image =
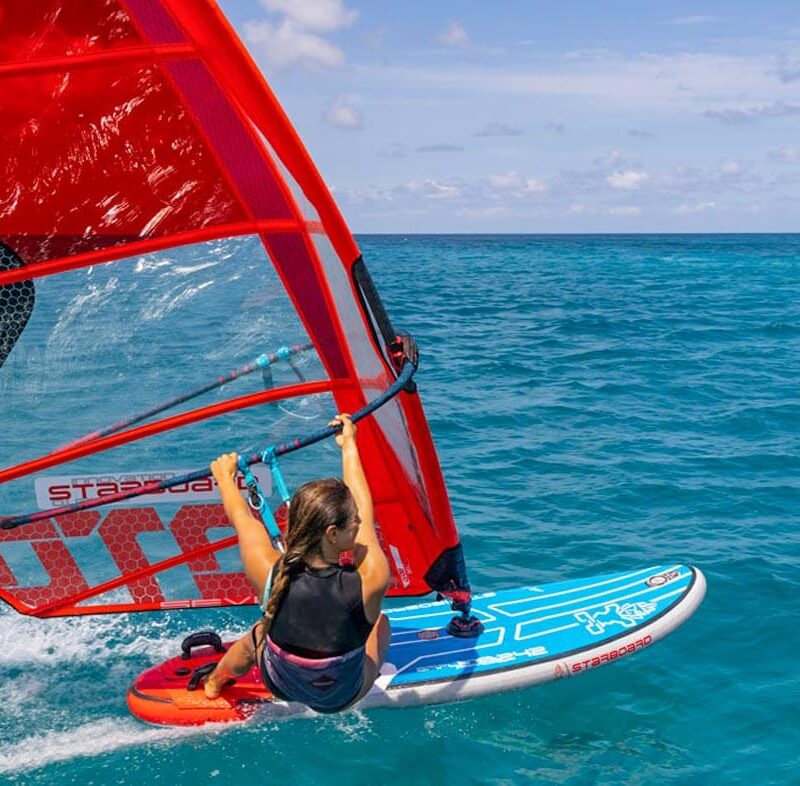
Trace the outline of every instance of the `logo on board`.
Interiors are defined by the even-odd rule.
[[[578,612],[574,614],[575,619],[582,624],[588,632],[594,635],[600,635],[609,627],[618,626],[624,629],[632,627],[655,611],[657,604],[652,602],[631,602],[629,603],[612,603],[605,606],[602,610],[595,612]]]
[[[670,570],[662,573],[651,576],[646,580],[646,584],[651,587],[655,587],[662,586],[680,577],[679,571],[674,570]]]

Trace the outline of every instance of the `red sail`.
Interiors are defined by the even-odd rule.
[[[357,247],[330,193],[281,107],[223,15],[211,0],[0,0],[0,160],[0,240],[21,263],[0,268],[0,319],[14,341],[0,370],[8,451],[0,471],[0,518],[101,492],[168,465],[192,468],[224,450],[264,447],[277,440],[265,413],[286,419],[275,401],[323,399],[317,417],[359,409],[389,387],[397,375],[385,346],[386,328]],[[237,604],[254,602],[232,548],[234,540],[218,505],[187,489],[186,495],[63,515],[0,532],[0,596],[22,613],[42,616]],[[394,572],[393,595],[424,594],[456,569],[458,538],[437,458],[417,392],[403,392],[360,426],[359,439],[385,548]],[[314,358],[302,379],[287,376],[265,391],[232,390],[217,400],[74,447],[80,436],[104,425],[92,411],[112,414],[112,422],[237,364],[232,355],[241,348],[245,358],[275,348],[266,332],[229,327],[246,310],[274,328],[283,301],[291,311],[290,341],[314,344]],[[316,448],[308,449],[294,475],[299,481],[318,474]],[[195,376],[169,359],[183,353],[199,359]],[[15,317],[21,281],[31,313]],[[225,285],[218,278],[201,272],[224,259]],[[158,323],[158,341],[148,336],[145,326]],[[250,289],[237,300],[243,278]],[[301,429],[303,413],[288,425]],[[331,449],[319,461],[330,467]]]

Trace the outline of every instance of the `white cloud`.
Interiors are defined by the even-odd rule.
[[[485,125],[480,131],[476,132],[475,136],[481,137],[504,136],[519,136],[524,133],[521,129],[509,126],[500,122],[494,121]]]
[[[351,25],[359,15],[357,10],[346,8],[343,0],[260,0],[261,5],[269,12],[283,14],[286,20],[291,22],[299,28],[307,31],[320,32],[331,32]]]
[[[253,46],[261,62],[270,70],[280,71],[300,67],[319,70],[342,67],[346,60],[344,51],[319,33],[329,33],[353,24],[359,12],[345,8],[343,0],[261,0],[261,5],[277,18],[273,20],[251,20],[244,23],[244,36],[247,42]]]
[[[650,177],[644,171],[627,170],[626,171],[614,172],[606,178],[606,181],[612,188],[624,190],[635,190],[642,186]]]
[[[788,104],[782,101],[776,101],[770,104],[742,109],[734,109],[728,108],[717,110],[708,110],[704,112],[705,116],[727,125],[741,125],[754,123],[762,119],[795,116],[800,114],[800,105],[794,104]]]
[[[350,96],[345,95],[341,95],[332,102],[324,116],[324,121],[329,125],[339,128],[356,130],[363,128],[363,122],[361,113],[356,107],[352,105]]]
[[[400,189],[417,196],[433,200],[452,200],[460,198],[462,195],[461,187],[455,183],[447,183],[432,179],[413,179],[400,188]]]
[[[293,23],[286,21],[276,26],[268,22],[258,21],[251,21],[244,24],[245,39],[256,48],[260,60],[270,70],[287,70],[297,66],[315,69],[327,69],[341,67],[345,61],[345,55],[341,49],[320,36],[300,30]]]
[[[716,17],[701,15],[688,15],[684,16],[678,17],[666,22],[666,24],[682,26],[688,26],[711,23],[718,21]]]
[[[581,203],[571,203],[568,208],[567,211],[569,215],[583,215],[592,214],[596,212],[596,210]]]
[[[438,42],[447,46],[464,48],[470,46],[471,42],[470,38],[463,25],[457,21],[452,21],[445,30],[440,33],[437,37]]]
[[[609,167],[622,162],[623,158],[622,152],[616,149],[610,149],[594,159],[594,164],[603,167]]]
[[[566,131],[566,128],[564,123],[552,121],[546,121],[543,127],[545,131],[551,132],[560,135],[564,135]]]
[[[637,217],[643,212],[639,206],[622,206],[604,207],[590,206],[583,203],[576,202],[570,204],[567,208],[566,215],[575,216],[593,216],[600,215],[622,217]]]
[[[779,163],[790,164],[795,164],[800,163],[800,148],[793,145],[785,145],[769,152],[769,156],[771,160]]]
[[[365,186],[340,192],[337,196],[344,202],[374,210],[406,215],[424,210],[433,210],[458,211],[458,215],[488,216],[506,214],[512,215],[521,211],[538,210],[548,210],[548,200],[540,198],[548,189],[548,184],[542,180],[530,177],[512,171],[505,174],[467,180],[455,177],[441,179],[426,177],[414,178],[390,187]]]
[[[390,186],[365,186],[343,195],[344,206],[357,204],[363,215],[382,216],[388,220],[402,221],[404,217],[425,214],[432,227],[436,216],[449,228],[452,217],[461,217],[461,229],[469,229],[468,217],[496,217],[500,226],[535,226],[542,228],[549,225],[572,231],[580,227],[600,230],[604,227],[632,229],[685,229],[689,220],[708,220],[704,228],[721,227],[716,221],[742,214],[747,203],[756,204],[775,197],[781,176],[793,187],[798,182],[788,169],[766,179],[752,171],[754,165],[744,158],[718,158],[707,166],[679,163],[663,169],[644,167],[623,158],[607,168],[590,162],[578,169],[565,169],[539,177],[530,176],[523,170],[496,170],[481,177],[467,175],[433,178],[425,174]],[[784,154],[800,163],[799,144],[798,149]],[[454,161],[451,172],[460,171]]]
[[[488,176],[487,181],[492,188],[499,191],[511,192],[519,195],[537,193],[543,193],[547,191],[547,185],[541,180],[533,178],[525,178],[515,171],[511,171],[502,175],[492,175]]]
[[[503,216],[509,214],[509,207],[502,205],[482,207],[466,207],[460,209],[459,214],[469,218],[479,219],[494,218]]]
[[[672,209],[670,212],[676,215],[684,215],[702,213],[712,211],[716,209],[716,203],[712,201],[706,201],[708,202],[693,203],[684,203]]]
[[[521,176],[517,172],[511,171],[504,175],[492,175],[487,178],[491,186],[498,189],[516,189],[522,186],[524,182]]]
[[[730,176],[735,176],[741,174],[742,170],[742,166],[737,160],[727,159],[720,164],[720,171],[723,175]]]
[[[723,159],[714,165],[704,168],[682,164],[674,166],[671,171],[652,178],[647,192],[677,199],[681,202],[693,200],[699,204],[728,195],[755,194],[767,185],[763,177],[752,169],[749,165],[735,159]]]
[[[548,189],[547,185],[543,180],[532,178],[528,178],[525,182],[525,191],[528,193],[545,193]]]
[[[433,143],[420,146],[416,149],[418,153],[436,153],[461,152],[465,149],[461,146],[450,143],[446,143]]]
[[[792,83],[800,79],[800,62],[795,58],[790,58],[784,55],[779,58],[775,72],[781,82],[787,84]]]
[[[762,115],[794,113],[787,100],[786,86],[775,77],[775,58],[770,55],[727,55],[698,53],[657,54],[647,53],[628,56],[603,51],[591,53],[575,53],[555,61],[548,67],[533,65],[527,68],[499,68],[475,64],[433,68],[402,66],[358,67],[361,75],[372,80],[384,90],[388,87],[405,86],[416,90],[435,89],[483,95],[539,96],[547,99],[566,98],[574,101],[573,107],[587,106],[595,112],[599,101],[610,107],[630,108],[640,113],[651,108],[660,114],[678,111],[694,114],[721,113],[720,120],[727,120],[726,112],[745,112],[745,123],[754,101],[745,96],[758,96]]]
[[[406,146],[401,143],[394,142],[389,145],[378,150],[377,155],[378,157],[385,158],[399,159],[406,158],[408,154],[408,150]]]

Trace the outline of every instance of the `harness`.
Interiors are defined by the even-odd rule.
[[[300,702],[321,713],[332,713],[340,711],[353,702],[360,692],[363,685],[366,651],[364,645],[343,654],[322,658],[308,658],[289,652],[274,642],[267,633],[258,662],[263,682],[278,699]],[[275,565],[273,565],[266,582],[261,608],[265,612],[271,590]],[[256,645],[254,627],[253,640]]]

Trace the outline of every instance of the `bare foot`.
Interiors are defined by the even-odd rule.
[[[232,684],[236,681],[231,678],[222,681],[218,676],[218,668],[208,676],[204,683],[204,691],[206,698],[214,700],[219,697],[223,689],[227,686]]]

